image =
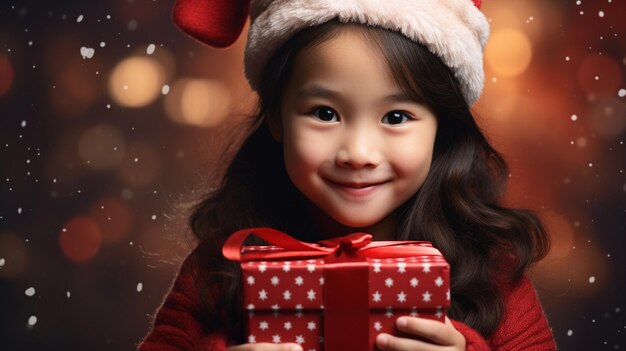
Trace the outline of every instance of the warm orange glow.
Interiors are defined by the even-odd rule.
[[[572,225],[568,221],[568,220],[558,213],[551,212],[549,213],[543,213],[541,217],[548,232],[551,239],[552,245],[548,258],[560,258],[567,257],[571,252],[574,240],[573,239],[574,234]]]
[[[230,111],[231,92],[225,84],[219,81],[202,79],[183,79],[176,82],[170,92],[166,97],[166,111],[171,119],[180,123],[198,126],[211,127],[218,125],[227,116]]]
[[[132,227],[133,221],[133,216],[132,212],[126,203],[122,200],[115,197],[104,197],[93,204],[90,216],[102,231],[102,242],[105,244],[111,244],[118,243],[128,235]]]
[[[0,55],[0,96],[1,96],[7,93],[11,87],[12,83],[13,83],[14,73],[13,67],[8,59],[5,55]]]
[[[111,96],[118,104],[129,107],[142,107],[154,101],[159,95],[162,87],[165,82],[165,73],[161,64],[156,59],[136,56],[126,59],[119,63],[114,69],[109,82],[109,88]]]
[[[96,170],[104,170],[113,168],[121,162],[124,156],[125,146],[125,142],[123,134],[115,127],[107,124],[101,124],[92,127],[84,132],[81,136],[79,142],[79,155],[83,163],[89,168]]]
[[[609,139],[620,136],[626,129],[626,104],[616,97],[608,97],[597,102],[592,110],[590,121],[593,128],[598,134]]]
[[[94,221],[85,217],[76,217],[69,220],[62,228],[59,237],[59,242],[61,250],[68,259],[75,262],[85,262],[95,257],[101,245],[101,231]]]
[[[532,55],[532,49],[530,41],[524,33],[519,30],[508,28],[495,31],[492,35],[485,49],[485,60],[496,76],[511,77],[517,76],[524,72],[528,67],[531,61]]]
[[[25,238],[13,233],[0,233],[0,263],[0,277],[10,278],[11,277],[16,277],[23,273],[29,264],[29,251],[25,242]]]

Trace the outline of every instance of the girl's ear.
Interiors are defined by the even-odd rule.
[[[280,116],[269,116],[268,119],[268,124],[269,130],[274,140],[280,143],[283,141],[283,134],[282,121]]]

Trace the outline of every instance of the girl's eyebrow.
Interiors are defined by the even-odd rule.
[[[300,90],[296,95],[297,98],[315,97],[322,98],[330,98],[341,99],[341,94],[338,92],[324,87],[319,85],[311,85]],[[416,103],[420,103],[413,98],[403,92],[399,92],[392,94],[386,96],[381,99],[381,102],[397,102]]]

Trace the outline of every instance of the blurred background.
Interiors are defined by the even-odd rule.
[[[254,107],[255,98],[243,77],[242,58],[245,36],[228,50],[216,50],[199,45],[176,29],[170,20],[173,0],[57,1],[13,1],[1,1],[0,15],[0,350],[132,350],[149,329],[150,320],[173,279],[181,260],[193,245],[186,227],[185,209],[205,191],[225,147],[234,141],[232,131]],[[475,107],[477,118],[495,146],[505,154],[511,167],[507,204],[535,209],[546,222],[553,240],[552,252],[532,273],[561,350],[626,350],[625,286],[626,258],[626,155],[624,141],[626,134],[626,0],[512,0],[502,1],[486,0],[482,6],[492,25],[492,35],[485,52],[486,84],[484,95]]]

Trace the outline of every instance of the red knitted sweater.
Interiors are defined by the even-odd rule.
[[[199,317],[203,313],[199,296],[194,281],[194,267],[189,257],[183,264],[171,290],[157,313],[153,328],[138,347],[139,351],[167,351],[182,350],[225,351],[228,344],[225,336],[218,332],[206,333]],[[519,350],[530,351],[541,351],[556,350],[556,344],[531,281],[525,277],[519,284],[503,289],[505,309],[500,325],[490,339],[485,339],[476,331],[461,322],[453,321],[454,326],[466,337],[467,351],[515,351]]]

